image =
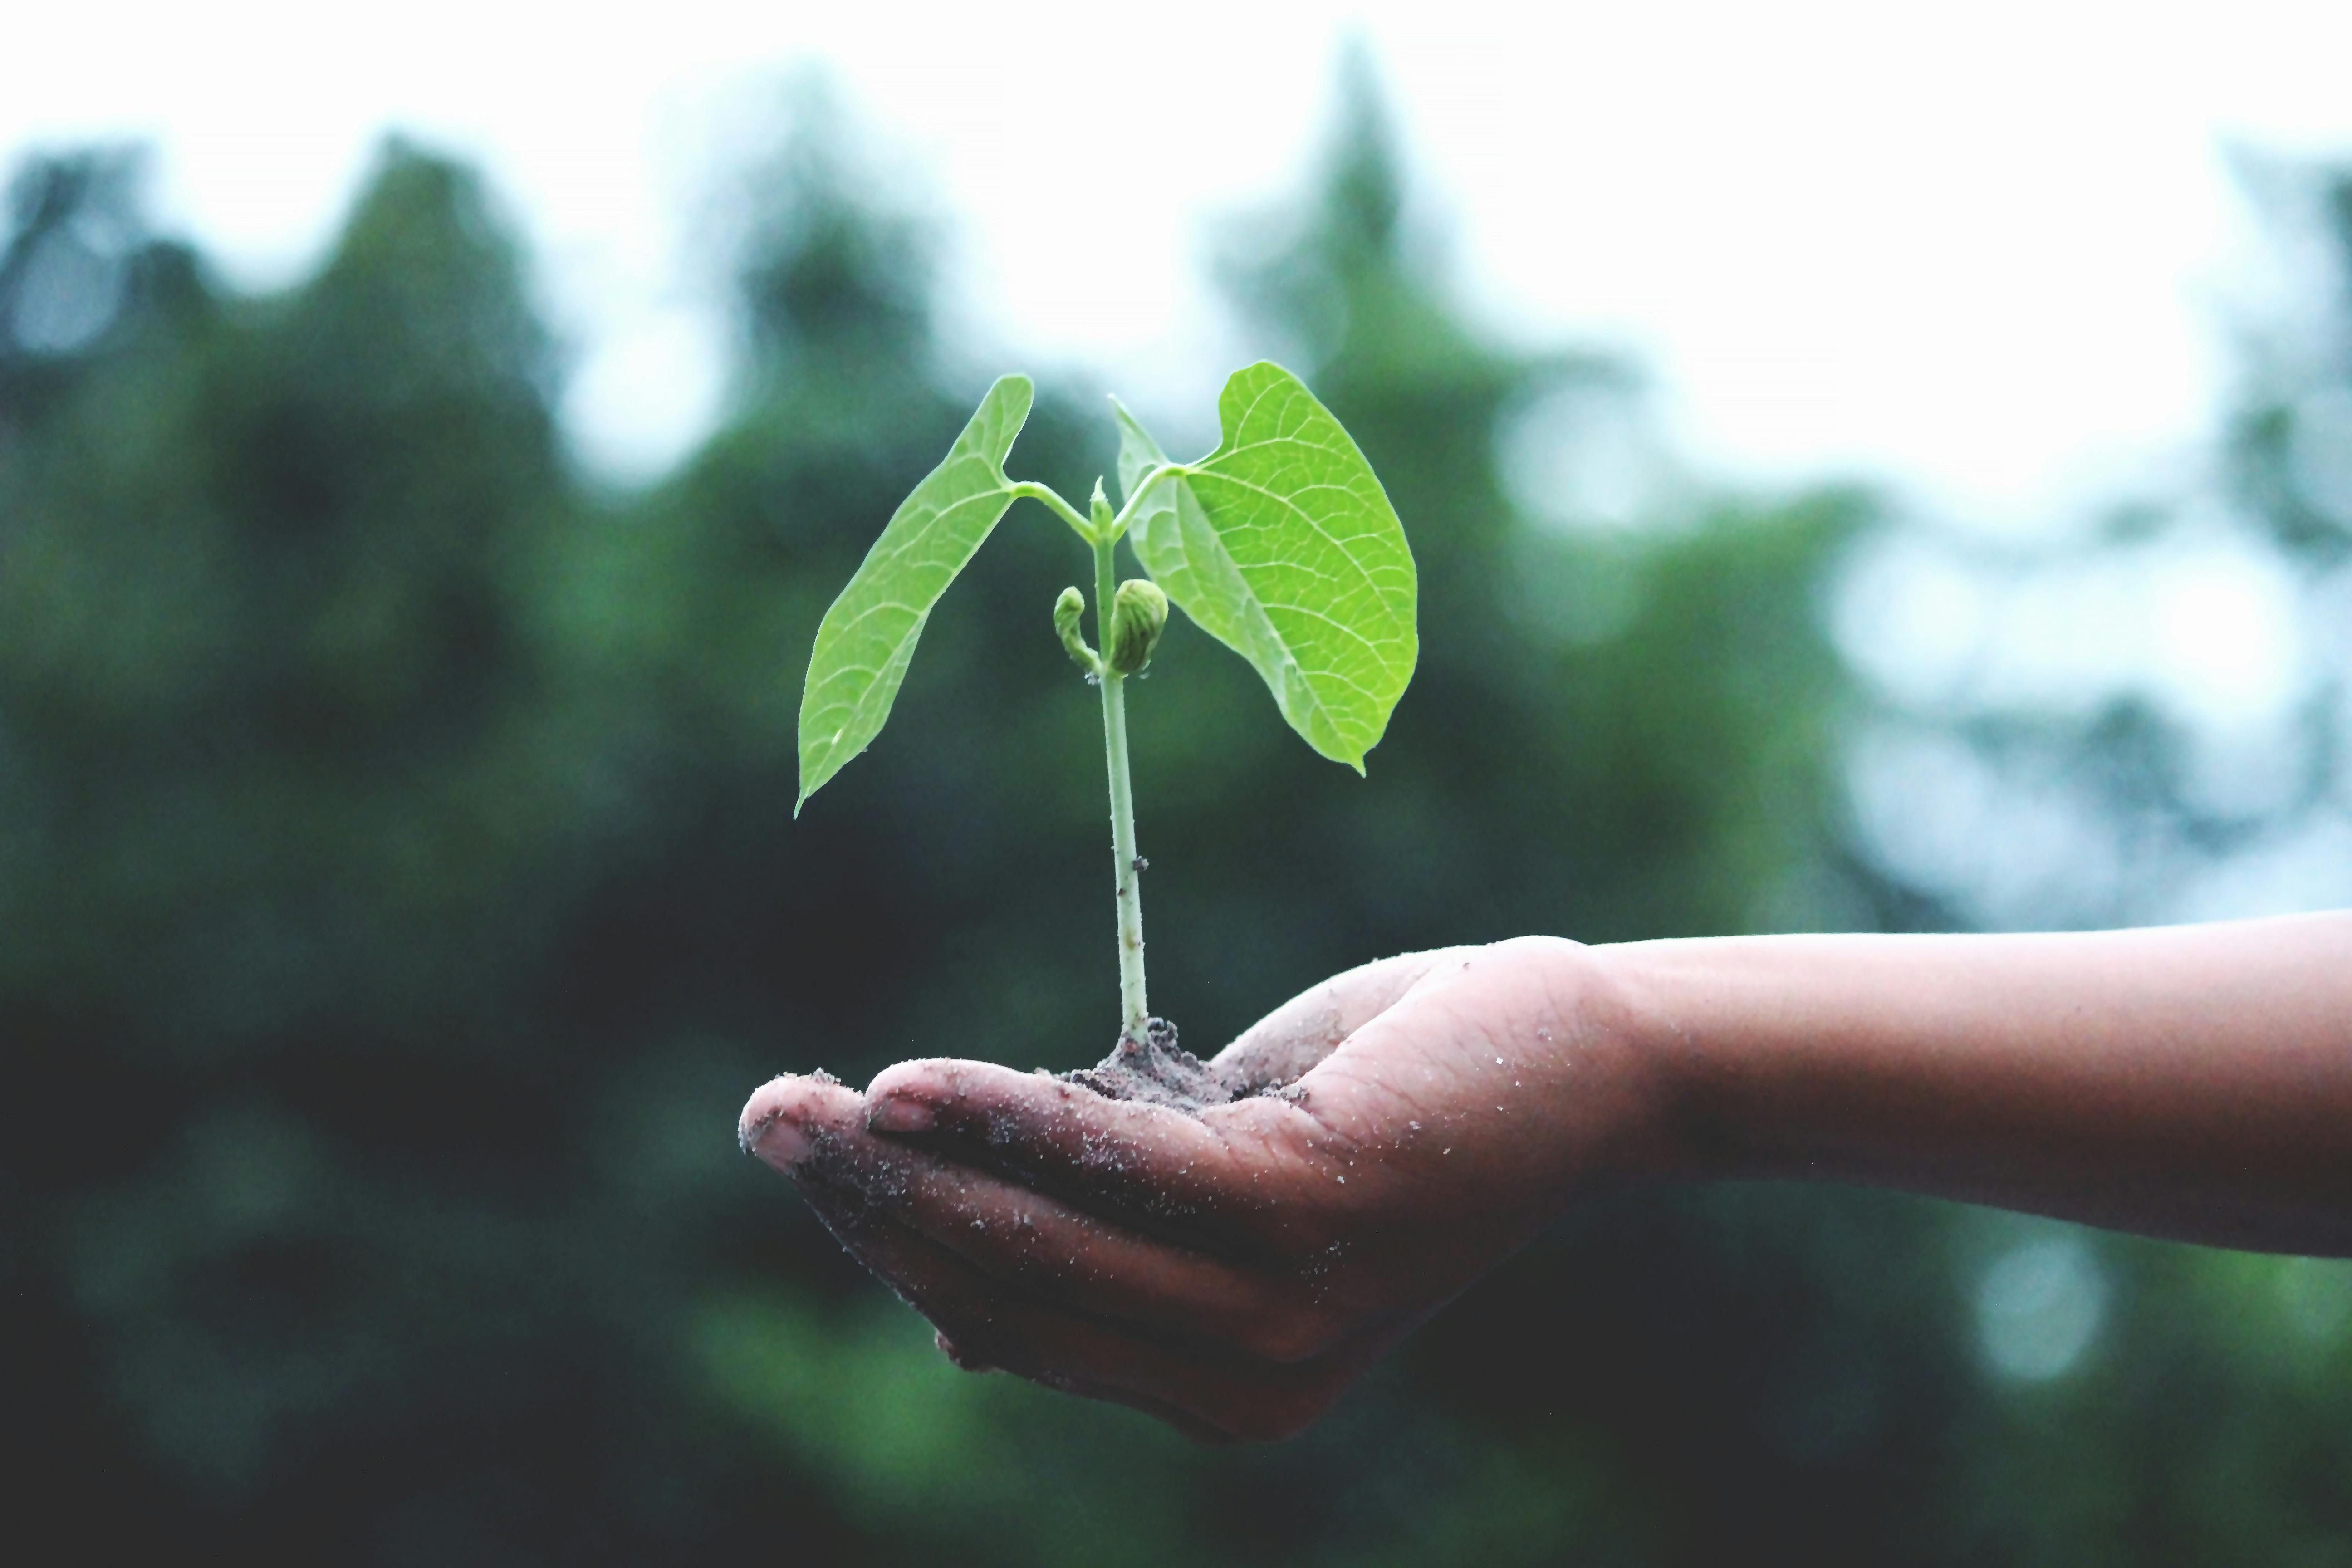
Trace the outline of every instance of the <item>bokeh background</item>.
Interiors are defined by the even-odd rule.
[[[1017,511],[936,615],[885,738],[794,823],[793,717],[814,625],[900,496],[936,461],[1009,347],[973,329],[950,213],[838,84],[803,69],[699,175],[720,194],[691,233],[728,356],[707,424],[656,461],[578,411],[580,362],[515,205],[468,158],[398,135],[381,142],[323,253],[285,281],[251,283],[158,209],[152,150],[120,139],[19,150],[0,234],[0,1390],[9,1531],[56,1561],[958,1563],[2352,1563],[2352,1274],[2346,1264],[2194,1250],[1886,1194],[1773,1184],[1647,1193],[1587,1207],[1442,1316],[1311,1435],[1278,1448],[1195,1450],[1138,1416],[949,1369],[923,1325],[849,1263],[781,1182],[735,1152],[734,1110],[765,1075],[947,1051],[1063,1068],[1098,1056],[1116,1023],[1097,712],[1049,633],[1050,600],[1084,563],[1058,523]],[[1757,931],[2053,928],[2280,911],[2352,900],[2352,172],[2252,147],[2231,155],[2276,284],[2221,324],[2228,366],[2210,429],[2079,503],[1989,526],[1885,475],[1758,482],[1678,444],[1639,356],[1512,318],[1463,281],[1373,44],[1323,40],[1287,66],[1314,110],[1286,188],[1233,208],[1191,251],[1220,369],[1266,353],[1299,368],[1360,439],[1405,519],[1423,572],[1423,666],[1364,781],[1310,755],[1237,661],[1178,620],[1133,708],[1157,1002],[1205,1047],[1323,974],[1388,952],[1544,930],[1593,941]],[[1055,354],[1012,467],[1076,496],[1114,459],[1099,370]],[[1077,243],[1106,246],[1148,188],[1070,188],[1042,153],[1030,198]],[[1725,226],[1717,267],[1802,239],[1754,222]],[[1920,342],[1957,303],[1917,294]]]

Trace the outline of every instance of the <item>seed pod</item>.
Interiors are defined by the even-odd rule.
[[[1145,579],[1131,579],[1120,584],[1116,593],[1106,638],[1106,662],[1113,672],[1125,676],[1138,673],[1147,666],[1166,623],[1170,607],[1165,595],[1156,584]]]
[[[1091,677],[1098,677],[1102,671],[1100,660],[1085,641],[1079,626],[1086,605],[1084,596],[1076,586],[1065,589],[1057,598],[1054,610],[1054,625],[1062,643],[1074,663]]]

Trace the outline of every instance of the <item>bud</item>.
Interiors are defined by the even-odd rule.
[[[1106,494],[1102,479],[1099,475],[1095,483],[1089,504],[1091,521],[1097,533],[1107,538],[1116,519]]]
[[[1076,586],[1064,589],[1057,599],[1054,610],[1054,624],[1059,638],[1074,662],[1090,677],[1101,674],[1101,662],[1083,638],[1079,625],[1085,609],[1085,597]]]
[[[1123,676],[1138,673],[1147,666],[1166,623],[1170,608],[1165,594],[1149,580],[1131,579],[1120,584],[1117,591],[1106,637],[1106,661],[1112,671]]]

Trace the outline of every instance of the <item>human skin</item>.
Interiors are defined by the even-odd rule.
[[[1544,937],[1408,955],[1350,971],[1293,999],[1219,1057],[1246,1080],[1297,1083],[1191,1115],[976,1061],[915,1060],[887,1068],[862,1095],[824,1078],[780,1078],[753,1094],[741,1121],[745,1146],[793,1178],[845,1245],[932,1321],[950,1358],[1142,1408],[1205,1440],[1279,1438],[1303,1428],[1396,1342],[1576,1202],[1612,1186],[1657,1181],[1795,1178],[1865,1184],[2047,1214],[2168,1237],[2269,1251],[2352,1256],[2352,912],[2193,927],[2011,936],[1812,936],[1686,940],[1591,947]]]

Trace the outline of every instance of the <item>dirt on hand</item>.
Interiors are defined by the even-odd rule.
[[[1056,1075],[1064,1081],[1084,1087],[1110,1099],[1156,1104],[1195,1114],[1209,1107],[1227,1103],[1239,1097],[1210,1066],[1179,1045],[1176,1026],[1156,1016],[1149,1021],[1144,1038],[1139,1040],[1124,1030],[1109,1053],[1095,1067]]]
[[[1273,1033],[1261,1033],[1206,1063],[1179,1045],[1177,1026],[1164,1018],[1150,1018],[1141,1041],[1123,1032],[1109,1054],[1095,1067],[1055,1075],[1063,1081],[1086,1088],[1110,1099],[1155,1104],[1195,1115],[1210,1108],[1261,1095],[1284,1095],[1343,1037],[1336,1007],[1324,1014],[1288,1021],[1293,1026]]]

